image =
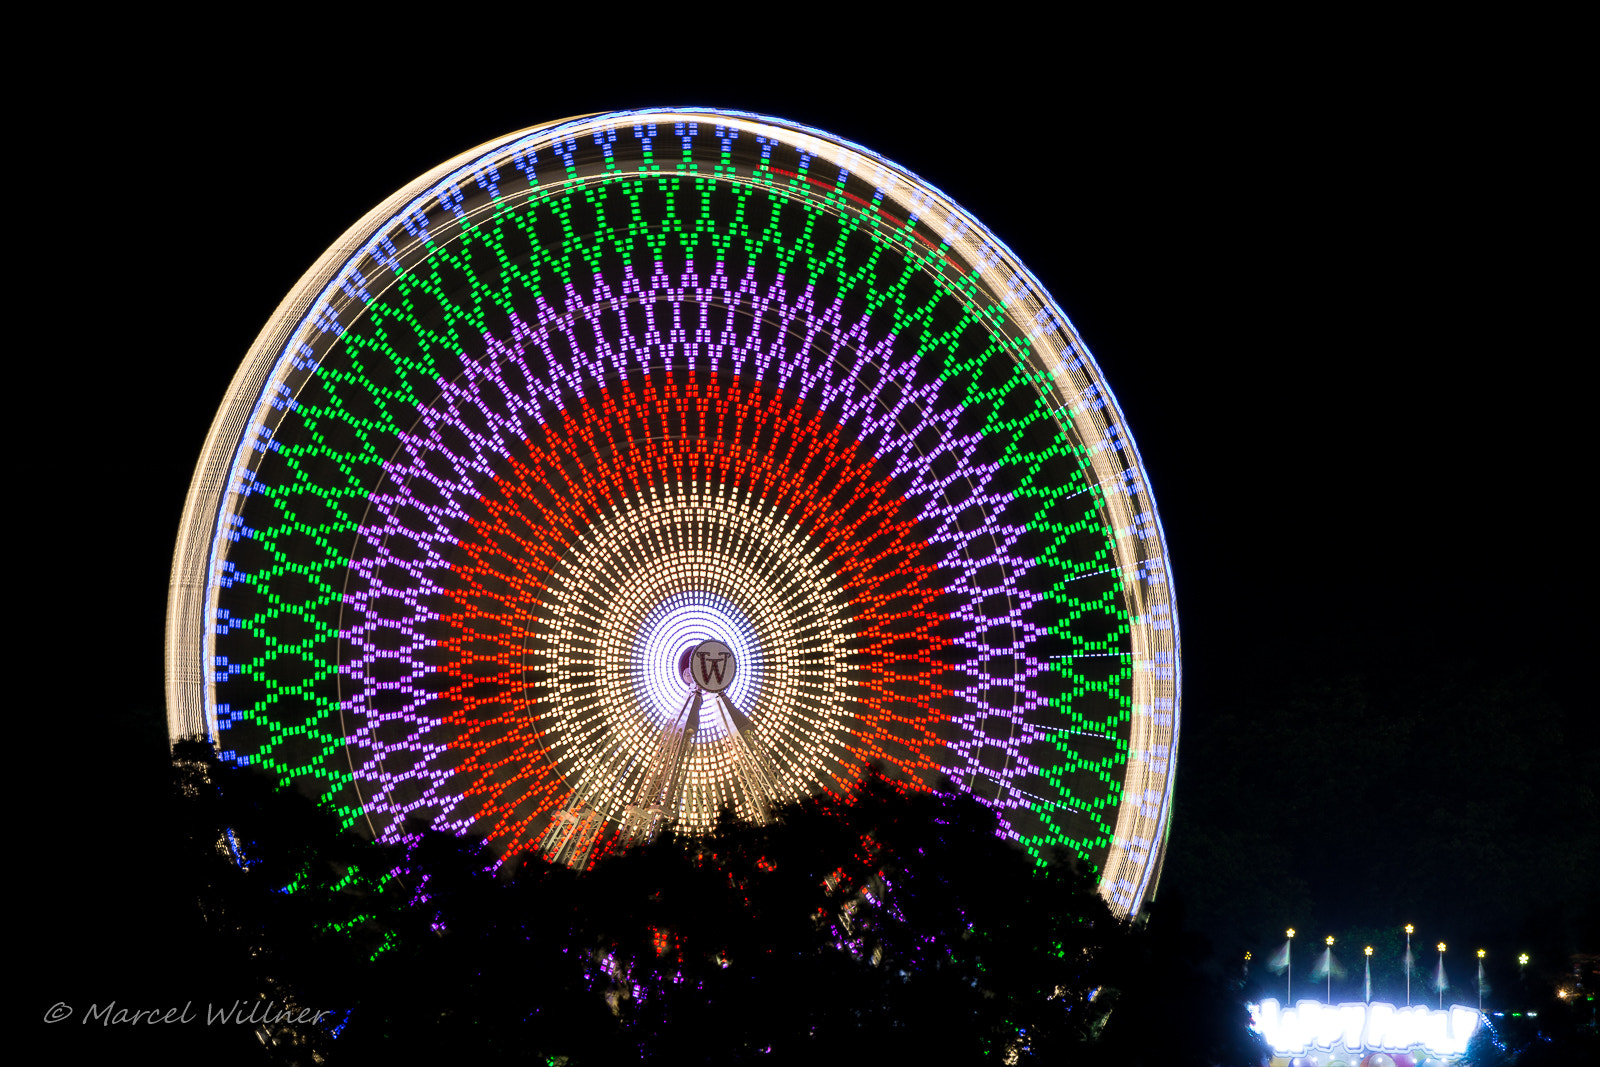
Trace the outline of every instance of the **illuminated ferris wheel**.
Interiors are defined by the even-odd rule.
[[[568,119],[486,143],[421,177],[362,219],[304,277],[260,335],[216,418],[188,500],[174,567],[166,643],[170,733],[213,737],[223,755],[315,792],[383,839],[426,827],[482,836],[504,855],[532,849],[581,865],[604,846],[647,836],[664,823],[706,830],[724,807],[756,820],[786,798],[848,789],[875,760],[907,787],[967,790],[999,813],[1007,833],[1037,857],[1059,849],[1094,863],[1115,909],[1135,911],[1159,872],[1178,734],[1179,644],[1161,528],[1134,443],[1096,365],[1060,308],[1002,243],[934,187],[862,147],[796,124],[737,112],[653,110]]]

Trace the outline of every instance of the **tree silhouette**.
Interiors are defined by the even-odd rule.
[[[874,771],[846,798],[817,797],[787,805],[761,826],[724,817],[710,835],[683,838],[668,831],[647,845],[606,855],[581,875],[535,857],[504,865],[473,841],[418,831],[404,848],[381,846],[345,831],[331,813],[246,771],[220,764],[203,743],[175,749],[176,782],[185,803],[190,866],[181,876],[196,889],[220,955],[234,961],[232,980],[280,1003],[334,1010],[318,1024],[269,1027],[279,1060],[344,1063],[440,1056],[495,1062],[811,1063],[822,1057],[928,1057],[932,1062],[1051,1061],[1138,1063],[1156,1034],[1188,1027],[1210,1063],[1254,1063],[1241,999],[1202,970],[1203,947],[1172,922],[1137,929],[1111,915],[1087,874],[1066,863],[1042,867],[999,837],[995,815],[968,796],[904,792]]]

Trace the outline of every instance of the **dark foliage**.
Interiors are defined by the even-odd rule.
[[[724,819],[710,836],[683,839],[669,833],[647,846],[607,856],[582,876],[534,858],[500,870],[494,857],[459,839],[420,833],[407,850],[379,847],[343,830],[331,814],[246,772],[220,766],[204,745],[179,745],[176,764],[191,865],[181,876],[197,890],[219,957],[232,961],[231,981],[287,1006],[335,1010],[318,1023],[266,1027],[274,1058],[291,1062],[461,1059],[482,1062],[810,1063],[833,1055],[853,1061],[924,1057],[928,1062],[1261,1063],[1263,1056],[1248,1033],[1241,996],[1205,968],[1206,947],[1165,913],[1146,930],[1115,919],[1084,874],[1064,864],[1041,868],[997,836],[994,815],[967,797],[903,793],[874,775],[846,802],[819,798],[785,807],[764,827]]]
[[[1490,1017],[1487,1025],[1475,1035],[1462,1062],[1465,1067],[1548,1067],[1600,1063],[1600,1031],[1596,1030],[1594,1001],[1583,994],[1575,995],[1570,978],[1563,986],[1569,995],[1557,996],[1554,986],[1528,1001],[1527,1010]]]

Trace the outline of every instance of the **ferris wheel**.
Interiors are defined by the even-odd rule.
[[[1135,912],[1159,873],[1179,727],[1179,640],[1162,531],[1137,450],[1101,373],[1064,313],[1000,240],[933,186],[864,148],[808,127],[743,112],[661,109],[578,117],[519,132],[474,149],[418,178],[353,226],[295,287],[255,342],[216,418],[190,491],[175,558],[166,640],[170,734],[210,736],[223,755],[328,798],[349,822],[390,840],[423,827],[481,836],[503,855],[534,849],[581,866],[603,845],[647,836],[668,821],[689,832],[711,828],[723,808],[759,820],[776,803],[819,791],[843,793],[876,761],[906,787],[964,789],[998,812],[1005,832],[1036,857],[1063,851],[1093,863],[1114,909]]]

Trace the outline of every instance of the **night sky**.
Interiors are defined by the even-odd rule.
[[[943,189],[1005,240],[1067,310],[1115,389],[1146,465],[1170,546],[1183,641],[1184,684],[1176,807],[1163,890],[1229,960],[1297,925],[1313,936],[1418,923],[1426,941],[1481,939],[1503,954],[1538,934],[1545,952],[1595,950],[1596,764],[1586,497],[1592,485],[1579,368],[1593,353],[1575,331],[1577,147],[1550,107],[1567,89],[1559,72],[1509,90],[1467,52],[1408,75],[1398,56],[1230,61],[1120,43],[1116,57],[1036,56],[1016,68],[912,54],[878,75],[845,61],[784,73],[783,52],[766,52],[754,80],[720,72],[576,77],[574,56],[541,53],[471,78],[426,65],[391,72],[375,61],[347,88],[320,88],[337,68],[321,57],[77,61],[68,68],[97,91],[94,110],[27,119],[31,233],[44,242],[20,304],[33,332],[18,362],[32,413],[11,444],[25,490],[10,512],[28,620],[20,670],[46,672],[14,708],[39,730],[24,781],[28,829],[40,833],[49,966],[91,992],[137,973],[162,890],[141,809],[164,760],[162,631],[172,546],[193,465],[226,385],[274,306],[333,239],[383,197],[444,158],[508,131],[567,115],[631,106],[706,104],[768,113],[827,129],[878,151]],[[989,170],[952,170],[951,145],[988,145]]]

